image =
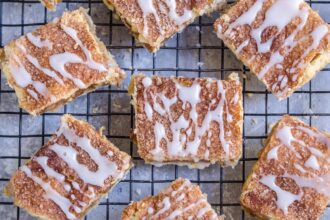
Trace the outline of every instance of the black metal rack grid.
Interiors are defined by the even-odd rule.
[[[0,133],[0,139],[18,139],[18,148],[17,155],[13,156],[1,156],[0,161],[8,161],[11,163],[17,163],[17,167],[21,166],[22,160],[30,158],[22,155],[22,139],[27,138],[40,138],[43,145],[51,133],[46,133],[47,117],[60,116],[64,113],[70,113],[75,116],[84,118],[89,121],[91,117],[102,116],[108,118],[106,123],[108,130],[107,137],[111,139],[118,139],[127,142],[127,150],[137,163],[142,159],[136,155],[133,150],[135,147],[129,139],[129,131],[124,135],[114,135],[109,131],[117,128],[111,126],[111,120],[115,117],[128,117],[131,129],[133,128],[134,114],[132,106],[129,112],[112,111],[112,101],[113,96],[127,93],[127,89],[109,87],[100,89],[87,95],[86,108],[86,113],[73,113],[65,106],[62,112],[50,113],[46,113],[41,116],[42,129],[40,134],[27,135],[22,133],[22,121],[28,114],[19,108],[1,111],[1,105],[6,105],[6,96],[10,95],[14,95],[14,90],[3,88],[5,78],[1,76],[0,81],[0,117],[5,116],[11,116],[18,121],[18,134],[12,135],[4,134]],[[219,176],[218,180],[208,180],[201,177],[201,171],[190,171],[197,172],[197,177],[192,181],[201,184],[219,184],[219,198],[218,202],[210,202],[220,212],[226,214],[226,209],[236,207],[235,211],[231,213],[234,219],[246,219],[250,218],[244,212],[239,209],[239,202],[228,202],[224,201],[225,185],[229,184],[239,188],[243,182],[248,172],[249,166],[257,160],[256,156],[247,156],[246,153],[248,140],[255,140],[259,141],[266,138],[270,117],[277,118],[284,114],[289,114],[306,119],[312,125],[313,118],[322,117],[330,123],[330,113],[317,113],[313,112],[301,113],[294,113],[290,112],[290,99],[283,101],[286,105],[286,111],[279,113],[274,113],[269,111],[269,101],[271,94],[264,89],[260,90],[251,90],[246,87],[247,79],[243,77],[244,107],[247,97],[254,95],[263,96],[265,101],[263,113],[244,113],[245,118],[252,117],[256,117],[261,118],[264,124],[264,135],[246,135],[246,129],[244,129],[244,149],[242,158],[238,166],[241,171],[240,177],[230,179],[224,178],[227,169],[219,168]],[[223,44],[209,45],[203,45],[201,30],[198,35],[198,44],[192,46],[180,45],[180,34],[177,34],[174,41],[174,46],[163,46],[160,50],[175,51],[175,66],[170,66],[166,68],[156,68],[155,62],[156,55],[152,56],[152,68],[138,68],[142,72],[150,72],[154,74],[165,72],[174,72],[176,76],[185,73],[191,73],[200,76],[215,73],[217,77],[223,79],[228,72],[235,71],[240,72],[245,76],[249,70],[241,65],[241,68],[229,67],[225,65],[226,59],[225,54],[229,50]],[[45,8],[43,12],[36,12],[43,14],[43,22],[37,23],[26,23],[24,17],[26,7],[36,4],[41,4],[37,1],[0,0],[0,44],[2,48],[4,45],[2,36],[6,28],[14,27],[19,28],[22,36],[26,28],[46,24],[49,13]],[[123,182],[129,184],[129,201],[125,202],[112,201],[108,198],[102,201],[100,205],[106,207],[106,212],[103,216],[107,219],[113,219],[111,210],[113,206],[120,206],[125,207],[133,197],[133,184],[138,183],[145,183],[151,185],[151,194],[155,193],[155,184],[168,183],[175,178],[180,176],[178,167],[174,166],[174,178],[163,180],[154,179],[155,167],[151,166],[150,170],[151,174],[149,180],[138,180],[133,178],[132,170]],[[221,67],[209,68],[205,69],[200,65],[196,68],[182,68],[179,64],[179,53],[182,51],[190,51],[192,50],[198,51],[198,61],[201,62],[201,55],[203,50],[216,50],[221,53],[219,62],[221,63]],[[130,63],[131,61],[131,68],[124,68],[129,77],[135,72],[136,58],[133,52],[141,48],[135,41],[132,36],[130,45],[125,46],[112,44],[112,39],[113,27],[121,27],[125,25],[114,21],[112,14],[110,14],[109,19],[102,22],[95,22],[98,27],[108,28],[109,36],[107,47],[111,51],[127,49],[131,50]],[[20,24],[4,23],[2,14],[8,4],[19,4],[21,8]],[[103,113],[94,113],[91,109],[91,94],[100,94],[108,96],[107,101],[104,105],[108,105],[108,111]],[[311,81],[305,90],[299,90],[295,94],[303,94],[308,100],[310,109],[312,109],[313,97],[314,94],[325,94],[330,102],[330,90],[313,90]],[[102,5],[102,1],[84,0],[72,0],[70,1],[64,1],[61,5],[69,9],[72,4],[82,4],[86,8],[91,8]],[[22,214],[19,208],[14,208],[12,201],[4,200],[0,197],[0,207],[9,207],[8,209],[16,209],[15,219],[22,219]],[[214,19],[206,22],[202,20],[204,18],[198,18],[196,22],[190,26],[195,26],[197,30],[212,27]],[[327,8],[326,10],[330,12],[330,1],[321,0],[317,1],[307,1],[314,8]],[[8,182],[9,177],[0,176],[0,186],[2,187]],[[0,216],[5,216],[5,212],[6,208],[0,209]],[[325,72],[330,71],[329,67],[321,71]],[[1,121],[0,126],[6,126]],[[94,219],[87,216],[86,219]],[[9,148],[12,146],[5,146]]]

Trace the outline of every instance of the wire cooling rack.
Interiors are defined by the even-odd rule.
[[[79,7],[90,8],[89,12],[97,26],[97,34],[106,43],[107,47],[115,56],[118,63],[127,72],[128,76],[121,88],[105,87],[79,98],[56,112],[44,114],[38,117],[32,117],[17,107],[17,101],[13,90],[8,87],[2,73],[0,80],[0,189],[4,188],[13,172],[41,146],[45,143],[59,124],[59,119],[63,113],[68,113],[88,121],[97,127],[104,126],[107,137],[123,150],[133,156],[136,165],[122,182],[88,215],[85,219],[120,219],[121,211],[133,200],[138,200],[150,194],[155,194],[177,177],[185,177],[200,185],[203,191],[208,194],[208,199],[217,212],[225,214],[228,219],[247,219],[251,218],[242,211],[239,204],[239,196],[242,185],[252,166],[257,159],[257,154],[269,130],[269,126],[280,118],[284,114],[290,114],[299,117],[311,125],[330,131],[330,84],[329,67],[322,70],[317,77],[285,101],[279,102],[266,90],[232,54],[214,34],[212,26],[217,14],[210,17],[202,17],[170,40],[153,56],[135,42],[123,24],[103,5],[102,1],[84,0],[65,1],[59,5],[56,12],[49,12],[37,1],[0,0],[0,42],[1,48],[10,41],[61,15],[64,10],[71,10]],[[138,71],[149,74],[185,76],[194,77],[212,77],[224,79],[232,71],[238,72],[242,78],[244,97],[245,118],[244,127],[244,149],[242,158],[235,168],[220,168],[217,164],[203,170],[190,170],[186,167],[166,166],[161,168],[145,165],[136,152],[136,146],[129,140],[130,132],[134,126],[134,113],[127,95],[127,87],[130,76]],[[21,209],[15,207],[12,200],[0,195],[0,219],[27,219],[31,218]],[[330,0],[307,1],[328,23],[330,20]],[[330,219],[330,209],[323,218]]]

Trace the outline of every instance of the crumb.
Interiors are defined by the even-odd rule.
[[[116,109],[122,109],[122,108],[121,104],[115,101],[113,103],[113,108]]]
[[[197,31],[200,31],[200,27],[198,26],[195,27]]]
[[[114,19],[116,20],[120,20],[119,16],[117,14],[113,14]],[[131,21],[134,22],[134,21],[135,20]]]
[[[204,62],[197,62],[197,66],[200,67],[202,67],[204,64]]]
[[[247,93],[248,98],[249,97],[252,97],[253,95],[253,93]]]
[[[92,113],[97,113],[99,111],[99,107],[97,106],[96,106],[92,108]]]
[[[197,42],[196,47],[201,47],[201,45],[202,44],[198,43]]]
[[[256,125],[258,123],[257,119],[253,118],[251,122],[251,124]]]
[[[135,191],[137,195],[141,195],[141,189],[139,188],[135,190]]]

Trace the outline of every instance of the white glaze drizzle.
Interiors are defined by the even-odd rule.
[[[73,53],[67,52],[66,52],[59,54],[55,54],[49,57],[49,62],[52,68],[63,76],[63,77],[68,79],[72,81],[74,84],[80,88],[85,88],[86,86],[84,82],[78,78],[73,76],[72,74],[67,71],[65,66],[70,63],[83,63],[83,60],[77,55]]]
[[[166,113],[168,114],[170,122],[170,130],[172,133],[172,140],[168,139],[166,135],[166,130],[162,124],[156,121],[154,128],[155,136],[155,147],[152,151],[154,157],[161,161],[163,157],[163,152],[160,148],[160,141],[165,139],[167,146],[168,154],[172,156],[184,156],[191,155],[197,162],[198,160],[197,156],[198,149],[201,143],[201,139],[206,133],[208,138],[206,142],[210,142],[211,135],[207,134],[211,122],[214,121],[218,123],[220,132],[219,133],[219,138],[225,152],[226,157],[229,157],[229,149],[231,142],[226,140],[225,135],[223,114],[224,116],[224,107],[226,107],[226,118],[228,122],[232,122],[233,118],[229,111],[227,101],[225,100],[226,92],[221,81],[218,79],[217,84],[218,92],[217,97],[220,101],[214,110],[211,110],[211,105],[210,105],[201,127],[200,127],[195,124],[195,137],[193,141],[189,141],[188,138],[192,128],[188,120],[186,120],[182,114],[175,122],[170,115],[170,107],[180,99],[183,103],[183,108],[189,103],[191,109],[189,113],[191,120],[197,124],[198,116],[196,105],[202,101],[200,100],[201,86],[195,81],[190,87],[182,86],[179,82],[175,82],[176,92],[177,96],[173,96],[172,98],[168,98],[163,94],[153,94],[149,92],[153,97],[153,107],[154,111],[162,115]],[[144,100],[146,100],[148,88],[153,82],[146,76],[142,81],[144,87]],[[158,98],[160,99],[164,107],[158,104],[156,100]],[[151,112],[146,112],[148,118],[152,117]],[[204,157],[209,157],[209,154],[204,154]],[[183,131],[187,132],[184,134],[181,132]],[[147,103],[145,103],[145,109]]]
[[[149,207],[148,210],[148,214],[153,216],[149,219],[159,219],[159,216],[169,210],[170,210],[172,206],[176,204],[177,203],[171,203],[171,197],[173,200],[176,196],[175,202],[179,202],[186,198],[186,196],[185,192],[190,190],[192,186],[193,186],[189,180],[185,179],[184,179],[182,183],[179,187],[179,188],[171,192],[170,197],[165,197],[162,201],[162,207],[158,212],[154,214],[154,210],[153,209]],[[207,212],[211,211],[213,214],[210,219],[217,219],[217,216],[211,208],[211,207],[207,202],[207,200],[203,197],[194,203],[187,205],[189,206],[179,208],[174,210],[173,211],[162,218],[163,219],[171,220],[185,213],[189,210],[195,208],[193,207],[199,206],[203,204],[201,208],[198,210],[197,217],[200,218],[206,214]],[[176,197],[177,193],[179,195]],[[185,190],[184,192],[182,191]]]
[[[186,197],[184,193],[182,194],[181,195],[177,197],[176,202],[180,202],[181,201]]]
[[[276,180],[276,176],[272,175],[266,175],[268,176],[263,176],[259,181],[263,184],[270,188],[272,190],[276,192],[277,198],[276,203],[278,208],[282,209],[285,214],[287,214],[289,206],[295,201],[299,201],[301,199],[302,195],[301,193],[297,195],[290,192],[284,190],[277,186],[275,182]]]
[[[38,69],[44,73],[48,76],[56,80],[59,84],[64,85],[64,83],[63,81],[60,77],[59,78],[55,72],[47,68],[41,66],[38,60],[34,57],[29,54],[26,54],[26,57],[29,61],[31,63]]]
[[[300,57],[300,59],[296,60],[295,61],[293,65],[297,65],[298,63],[298,67],[303,68],[304,66],[304,64],[300,62],[311,52],[311,51],[316,49],[319,45],[321,41],[329,31],[329,29],[327,25],[325,24],[323,24],[318,26],[311,32],[310,36],[311,36],[313,40],[312,44],[308,47]]]
[[[144,107],[144,111],[146,114],[149,121],[152,121],[153,113],[152,107],[151,107],[149,103],[145,103]]]
[[[290,178],[294,180],[299,187],[306,187],[311,188],[318,192],[319,193],[324,195],[330,198],[330,174],[320,175],[322,176],[312,175],[311,177],[307,177],[289,174],[287,173],[286,173],[282,176],[285,177]]]
[[[63,135],[71,144],[74,143],[80,148],[85,151],[98,166],[96,172],[90,171],[88,167],[78,162],[77,157],[78,153],[75,149],[70,146],[65,146],[55,143],[48,148],[53,151],[75,171],[84,182],[90,184],[102,187],[104,185],[104,181],[111,176],[111,177],[115,177],[119,174],[116,163],[112,161],[110,161],[108,157],[101,155],[98,149],[94,148],[91,143],[91,140],[87,137],[80,137],[76,135],[75,131],[69,128],[67,124],[62,124],[61,128],[57,133],[58,136]]]
[[[165,0],[165,2],[169,8],[169,16],[177,25],[181,25],[189,20],[193,17],[193,13],[191,10],[187,10],[185,7],[184,10],[183,15],[179,15],[176,11],[177,10],[177,6],[176,1],[178,0]]]
[[[70,27],[66,26],[62,24],[61,26],[64,32],[72,38],[75,42],[82,50],[86,58],[86,61],[83,61],[83,59],[77,55],[73,53],[67,52],[65,52],[58,54],[51,55],[49,58],[49,62],[52,68],[59,73],[65,78],[71,80],[74,84],[80,88],[85,88],[86,86],[84,82],[80,79],[74,76],[66,70],[66,65],[71,63],[76,64],[78,63],[87,65],[90,69],[94,69],[100,72],[108,71],[107,70],[104,65],[95,61],[94,60],[91,53],[88,49],[81,41],[79,38],[76,30]]]
[[[27,87],[27,91],[35,100],[39,100],[38,94],[33,90],[32,90],[28,88]]]
[[[162,213],[164,213],[168,210],[170,209],[171,205],[170,199],[169,197],[165,197],[162,201],[163,207],[156,213],[155,214],[155,218],[159,217]]]
[[[33,80],[31,75],[26,69],[20,61],[18,57],[14,55],[13,57],[15,61],[19,64],[19,71],[15,72],[14,68],[10,65],[11,71],[14,78],[16,82],[20,82],[22,79],[23,81],[28,79],[30,81],[29,84],[33,86],[39,94],[45,97],[49,97],[52,102],[56,101],[56,97],[52,95],[48,89],[45,84],[39,81],[35,81]],[[28,61],[32,64],[38,69],[50,77],[54,78],[55,80],[61,84],[63,84],[63,82],[56,74],[56,73],[49,69],[45,68],[42,67],[39,63],[37,59],[29,54],[28,54],[27,50],[24,45],[16,41],[16,45],[23,53],[26,57]],[[38,94],[34,91],[30,89],[27,89],[27,91],[35,100],[39,100]],[[15,75],[19,74],[24,77],[19,77]],[[24,88],[27,86],[23,87]]]
[[[55,79],[56,81],[62,85],[64,84],[63,80],[57,76],[57,74],[53,71],[47,68],[41,66],[37,58],[36,58],[27,52],[27,50],[24,45],[17,42],[16,41],[16,46],[21,49],[21,50],[24,54],[29,62],[35,66],[38,69],[50,77]]]
[[[71,186],[68,184],[66,183],[65,182],[63,186],[66,191],[69,192],[71,191]],[[72,193],[71,195],[73,195]]]
[[[300,41],[295,41],[295,38],[299,31],[301,31],[304,27],[307,21],[309,13],[307,8],[302,8],[304,9],[301,9],[298,15],[300,17],[301,21],[297,27],[284,41],[281,47],[279,48],[287,48],[283,54],[280,53],[280,49],[272,53],[268,62],[259,73],[258,76],[259,79],[262,79],[273,66],[282,62],[283,62],[285,56],[292,51],[295,47]],[[284,89],[284,88],[287,84],[288,77],[285,75],[283,79],[280,82],[280,89]]]
[[[70,27],[66,26],[62,24],[61,26],[65,33],[69,35],[80,47],[84,53],[86,57],[87,60],[85,64],[90,68],[98,71],[101,72],[107,71],[107,68],[102,64],[95,61],[94,60],[91,53],[88,49],[81,41],[79,38],[76,30]]]
[[[296,153],[299,158],[302,159],[301,155],[298,153],[292,143],[297,143],[301,147],[309,150],[310,155],[302,167],[299,163],[293,163],[294,167],[302,173],[302,175],[306,175],[307,171],[304,167],[309,168],[319,171],[321,167],[318,161],[318,157],[327,159],[325,154],[320,150],[314,147],[308,145],[304,142],[294,137],[291,130],[295,129],[300,132],[307,134],[309,138],[313,138],[315,141],[320,143],[324,145],[330,150],[330,142],[329,137],[324,134],[323,133],[304,126],[295,126],[291,127],[287,125],[285,125],[277,131],[276,136],[281,142],[283,144],[292,151]],[[310,177],[294,175],[286,172],[283,177],[289,178],[295,181],[300,188],[305,187],[311,188],[315,190],[319,193],[324,195],[330,198],[330,174],[320,175],[308,172]],[[294,201],[299,201],[303,195],[302,189],[298,195],[296,195],[282,189],[275,184],[276,176],[272,175],[264,175],[259,181],[270,188],[276,192],[277,198],[277,202],[276,200],[277,207],[283,210],[285,214],[287,214],[288,208]],[[267,159],[277,159],[277,153],[279,146],[272,148],[272,150],[267,153]]]
[[[236,53],[239,54],[245,47],[249,45],[250,41],[251,40],[246,40],[238,46],[236,50]]]
[[[207,206],[202,208],[198,211],[196,218],[197,216],[198,219],[203,217],[207,212],[211,211],[210,207]]]
[[[294,152],[297,157],[301,159],[302,158],[300,154],[296,150],[292,143],[296,143],[300,145],[301,146],[305,146],[305,144],[303,141],[296,139],[293,135],[291,131],[291,127],[287,126],[285,126],[281,128],[276,132],[276,136],[281,142],[283,144],[293,152]]]
[[[323,157],[324,155],[322,152],[314,147],[310,147],[309,149],[311,153],[312,154],[318,157]]]
[[[157,27],[161,35],[162,33],[163,35],[164,31],[161,23],[161,19],[157,12],[156,8],[153,2],[153,0],[138,0],[137,2],[142,12],[143,24],[143,33],[146,37],[147,36],[149,35],[149,31],[147,17],[147,16],[151,14],[155,17]],[[192,11],[185,8],[182,15],[179,15],[176,10],[177,9],[177,5],[176,0],[164,0],[165,5],[166,3],[167,9],[167,14],[171,21],[173,21],[175,25],[179,26],[188,21],[192,19],[194,15]]]
[[[319,170],[320,168],[320,166],[317,159],[314,155],[311,155],[307,160],[304,165],[305,167],[309,167],[315,170]]]
[[[312,129],[302,126],[298,126],[295,128],[301,131],[316,139],[315,140],[317,141],[324,145],[328,148],[330,148],[330,138],[321,132],[312,130]],[[318,154],[322,153],[320,154],[324,155],[323,153],[319,151],[317,154]],[[314,150],[317,150],[315,147]]]
[[[264,53],[269,52],[274,39],[273,37],[262,43],[262,34],[265,29],[269,27],[277,27],[279,33],[296,17],[301,15],[300,5],[303,3],[303,0],[294,0],[290,1],[284,0],[276,0],[266,12],[264,22],[256,28],[252,29],[250,33],[252,38],[256,41],[259,53]],[[256,0],[256,2],[245,12],[229,25],[228,29],[225,31],[225,35],[229,36],[233,36],[232,30],[237,27],[245,24],[252,25],[252,22],[254,22],[258,13],[262,8],[265,0]],[[276,18],[278,14],[281,14],[281,19]],[[245,41],[241,44],[247,44]]]
[[[173,191],[171,194],[172,197],[174,197],[177,193],[181,192],[184,188],[189,187],[191,187],[191,182],[189,180],[185,179],[184,180],[184,181],[177,190]]]
[[[278,208],[282,209],[285,214],[287,214],[289,206],[295,201],[300,201],[304,194],[302,188],[305,187],[312,188],[317,192],[321,194],[330,198],[330,175],[328,174],[322,176],[318,176],[314,175],[311,177],[307,177],[295,175],[284,173],[283,177],[289,178],[295,181],[296,184],[300,187],[300,191],[298,195],[285,190],[276,185],[276,176],[272,175],[268,175],[264,176],[260,179],[260,182],[267,186],[272,190],[276,192],[276,196],[277,198],[276,203]]]
[[[63,175],[59,173],[55,170],[52,168],[48,166],[48,159],[50,159],[46,156],[42,156],[32,159],[34,160],[42,167],[47,176],[49,176],[55,178],[58,182],[63,183],[65,179],[64,175]]]
[[[273,159],[277,160],[278,158],[278,152],[279,146],[277,146],[273,148],[267,153],[267,159],[269,160]]]
[[[295,153],[298,158],[302,159],[301,155],[298,153],[292,143],[296,143],[300,146],[304,148],[307,148],[314,157],[310,159],[313,160],[308,162],[308,164],[313,166],[317,169],[316,161],[317,163],[317,157],[323,157],[326,155],[323,153],[318,149],[314,147],[306,145],[302,140],[299,140],[293,136],[292,131],[292,129],[297,129],[298,131],[306,133],[308,136],[315,139],[315,141],[319,142],[324,145],[328,148],[330,149],[330,142],[329,137],[322,133],[317,131],[315,131],[307,127],[301,126],[289,127],[291,126],[284,126],[278,130],[276,134],[276,136],[281,142],[283,144],[288,148]],[[278,148],[279,146],[272,148],[268,153],[267,156],[268,159],[273,159],[271,158],[277,159],[277,154]],[[314,165],[311,164],[313,163]]]
[[[61,209],[68,219],[76,219],[76,216],[72,213],[69,210],[72,205],[74,209],[74,207],[70,200],[60,194],[55,190],[53,189],[49,183],[43,181],[43,180],[36,176],[32,174],[31,170],[25,165],[20,168],[21,172],[22,171],[30,178],[36,183],[38,184],[42,187],[45,192],[43,196],[47,199],[52,200]]]
[[[83,61],[80,57],[73,53],[65,52],[64,53],[51,55],[49,58],[49,62],[51,67],[65,78],[74,81],[72,82],[80,88],[84,88],[87,86],[79,78],[75,77],[66,70],[66,65],[70,63],[79,63],[87,65],[90,68],[101,72],[108,71],[103,64],[95,62],[90,51],[83,44],[79,38],[75,29],[62,25],[63,31],[71,37],[80,47],[84,53],[86,57],[86,61]],[[45,97],[49,97],[53,101],[57,100],[48,90],[45,84],[41,83],[40,81],[36,81],[32,80],[31,74],[28,72],[16,56],[12,56],[18,65],[17,67],[10,63],[10,67],[13,77],[18,85],[23,88],[27,87],[28,85],[32,85],[36,89],[37,93],[41,95]],[[45,74],[54,79],[62,85],[64,84],[63,80],[57,76],[55,72],[47,68],[41,66],[38,60],[30,54],[28,54],[26,49],[22,44],[17,43],[17,45],[22,51],[26,56],[26,57],[34,66]],[[28,40],[34,45],[39,48],[43,47],[47,47],[52,50],[52,43],[46,39],[47,40],[42,41],[39,37],[35,36],[31,33],[26,35]],[[32,89],[27,89],[27,91],[34,99],[39,100],[37,94]]]
[[[201,198],[196,202],[191,204],[186,207],[177,209],[173,211],[170,215],[163,219],[165,220],[169,220],[176,219],[176,217],[181,215],[189,210],[194,208],[202,204],[203,204],[206,206],[198,210],[197,216],[201,216],[197,218],[199,218],[203,216],[206,212],[211,211],[213,212],[206,200],[205,198]],[[214,219],[218,219],[216,218],[212,218],[209,220]],[[214,216],[215,215],[211,216],[214,217]]]
[[[76,189],[80,191],[80,186],[77,182],[73,181],[72,184],[72,186]]]
[[[142,81],[143,86],[146,88],[152,85],[152,79],[149,77],[144,77]]]
[[[272,67],[275,66],[280,69],[283,69],[283,65],[277,66],[283,62],[285,56],[293,50],[298,43],[311,36],[314,42],[307,48],[302,56],[293,63],[292,67],[289,71],[292,75],[291,80],[295,82],[298,78],[296,71],[297,66],[302,69],[306,65],[302,63],[307,55],[313,50],[317,48],[321,41],[329,31],[328,27],[323,24],[317,27],[309,34],[298,40],[295,39],[297,35],[306,25],[309,14],[309,8],[302,6],[303,0],[293,0],[289,1],[285,0],[277,0],[269,7],[265,13],[265,17],[262,23],[256,28],[252,28],[250,34],[251,38],[254,39],[257,45],[257,49],[259,53],[266,53],[270,51],[272,45],[276,35],[263,42],[262,39],[262,35],[265,30],[270,27],[277,27],[277,33],[281,33],[288,24],[298,17],[300,18],[300,22],[296,28],[284,41],[279,49],[271,53],[269,60],[258,73],[258,78],[262,80]],[[229,25],[228,29],[222,34],[222,26],[218,24],[218,36],[222,37],[225,36],[230,38],[234,37],[233,29],[247,24],[251,26],[256,19],[257,14],[260,12],[266,0],[256,0],[250,8]],[[287,74],[276,82],[270,89],[275,90],[278,85],[278,89],[277,93],[282,96],[284,94],[289,90],[288,85],[289,80]],[[244,41],[239,45],[237,46],[236,53],[238,54],[251,42],[249,39]],[[247,63],[251,63],[255,58],[254,55]],[[281,18],[279,20],[277,14],[281,14]],[[284,48],[286,50],[280,50]]]
[[[144,26],[143,27],[143,34],[147,37],[149,33],[147,32],[149,31],[148,24],[147,16],[151,14],[154,16],[156,23],[157,26],[160,33],[161,35],[163,32],[163,31],[161,23],[160,18],[157,13],[157,11],[153,3],[153,0],[139,0],[137,1],[142,11],[143,17]]]
[[[151,150],[151,152],[157,160],[162,161],[164,157],[162,148],[161,147],[161,140],[166,137],[166,133],[163,124],[156,122],[154,127],[155,141],[155,148]]]
[[[26,36],[29,41],[35,46],[39,48],[47,47],[50,50],[52,50],[53,46],[53,43],[47,39],[43,40],[41,40],[40,36],[36,36],[31,33],[28,33]]]
[[[294,167],[298,170],[303,173],[307,172],[306,171],[300,164],[296,163],[294,163]]]
[[[11,71],[12,76],[14,79],[17,85],[22,88],[26,88],[27,86],[32,85],[37,92],[39,94],[47,98],[51,96],[45,84],[39,81],[33,80],[31,75],[30,74],[26,69],[19,59],[16,55],[13,55],[13,59],[15,60],[16,64],[13,64],[12,61],[9,63],[9,67]],[[27,91],[34,99],[39,100],[38,95],[33,90],[29,89],[27,89]]]
[[[154,213],[154,209],[150,207],[148,207],[148,211],[147,209],[149,215],[153,214]]]

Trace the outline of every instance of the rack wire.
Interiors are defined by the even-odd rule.
[[[235,169],[227,168],[220,168],[217,164],[205,170],[189,170],[183,167],[171,166],[160,168],[143,164],[142,160],[136,153],[136,148],[129,139],[130,133],[134,126],[134,112],[129,103],[130,99],[126,96],[128,79],[122,88],[106,87],[97,90],[65,106],[57,112],[46,113],[36,118],[32,118],[25,112],[15,106],[16,102],[14,91],[7,86],[2,73],[0,80],[0,136],[0,171],[0,187],[3,188],[9,180],[11,174],[27,159],[32,155],[33,151],[45,143],[59,123],[59,117],[64,113],[69,113],[77,117],[83,118],[97,126],[106,126],[106,136],[133,157],[136,166],[106,199],[102,200],[99,207],[89,214],[85,219],[120,219],[121,210],[131,201],[140,199],[149,194],[154,194],[165,185],[179,177],[186,177],[201,186],[203,191],[209,194],[209,200],[218,213],[223,213],[230,219],[250,219],[240,208],[239,201],[239,192],[252,165],[257,159],[257,152],[262,146],[262,141],[266,136],[269,130],[269,125],[284,114],[290,114],[301,118],[311,125],[317,125],[322,128],[330,130],[330,106],[326,104],[330,102],[330,88],[325,84],[330,83],[330,77],[326,75],[330,68],[323,69],[317,78],[295,93],[292,98],[278,103],[271,94],[257,81],[256,77],[251,76],[248,69],[234,59],[229,50],[215,36],[212,30],[213,23],[217,15],[210,18],[200,17],[181,33],[177,35],[164,46],[154,55],[149,54],[128,34],[124,25],[115,19],[111,12],[106,8],[102,1],[95,0],[72,0],[61,3],[56,14],[60,15],[65,8],[70,10],[79,6],[90,9],[90,13],[98,28],[98,34],[106,33],[101,39],[106,42],[107,47],[116,57],[118,62],[128,74],[128,78],[137,71],[149,74],[163,74],[192,76],[196,77],[209,76],[224,79],[226,75],[233,71],[239,72],[242,77],[245,111],[244,115],[245,119],[243,135],[244,142],[242,159]],[[0,42],[1,48],[10,40],[46,23],[53,18],[55,14],[44,9],[38,1],[7,0],[0,0]],[[13,206],[13,201],[0,195],[0,216],[4,219],[27,219],[27,213]],[[320,0],[307,1],[314,9],[319,10],[322,16],[329,22],[330,1]],[[192,67],[184,62],[188,59],[193,59],[197,64]],[[171,60],[170,65],[164,66],[164,58]],[[15,34],[8,37],[6,33],[14,31]],[[126,40],[127,45],[122,40],[118,41],[118,36]],[[147,63],[150,65],[141,67],[141,63]],[[34,144],[35,140],[39,140],[40,144]],[[28,19],[33,14],[35,19]],[[141,53],[145,57],[141,60]],[[320,106],[325,103],[325,108]],[[34,125],[39,126],[36,130]]]

